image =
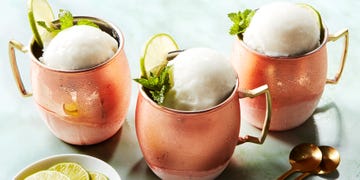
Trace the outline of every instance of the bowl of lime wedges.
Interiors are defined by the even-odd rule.
[[[29,165],[20,171],[14,178],[16,180],[35,180],[39,179],[46,180],[68,180],[72,179],[85,180],[121,180],[119,175],[114,168],[105,162],[97,158],[91,156],[79,154],[63,154],[59,155],[56,155],[44,158]]]

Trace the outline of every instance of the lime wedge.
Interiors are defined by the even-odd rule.
[[[57,171],[62,173],[69,177],[72,180],[90,180],[90,178],[88,172],[78,164],[76,163],[68,162],[66,163],[59,163],[49,168],[49,170]]]
[[[33,174],[25,178],[25,180],[70,180],[70,178],[65,175],[61,173],[56,171],[44,170],[45,171],[40,171]]]
[[[54,15],[52,10],[47,0],[28,0],[27,4],[28,12],[28,17],[31,28],[36,42],[42,47],[44,47],[44,42],[47,42],[51,36],[49,32],[48,32],[37,24],[37,21],[43,21],[50,27],[51,22],[54,20]]]
[[[160,33],[153,36],[147,41],[141,57],[140,59],[140,63],[141,73],[144,78],[148,77],[150,73],[151,72],[156,74],[162,67],[167,64],[167,56],[168,52],[178,50],[178,46],[173,38],[169,35],[164,33]]]
[[[92,172],[90,171],[88,172],[90,176],[90,180],[108,180],[108,179],[104,174],[96,172]]]
[[[317,20],[320,30],[321,35],[320,36],[322,37],[320,37],[322,40],[324,33],[324,29],[321,16],[319,12],[312,6],[308,4],[304,3],[298,3],[298,5],[307,9],[314,13],[315,17],[316,15]]]

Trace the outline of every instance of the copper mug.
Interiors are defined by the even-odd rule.
[[[55,136],[64,141],[71,144],[82,145],[94,144],[105,140],[114,135],[120,128],[125,120],[130,102],[131,86],[131,80],[129,67],[124,50],[124,37],[120,30],[110,23],[100,19],[92,17],[74,17],[74,21],[86,18],[97,24],[101,29],[109,34],[117,40],[118,44],[118,49],[112,57],[104,62],[91,68],[78,70],[59,70],[48,67],[38,60],[42,55],[42,50],[33,38],[30,42],[29,49],[17,41],[11,40],[9,43],[9,53],[11,65],[16,82],[23,96],[33,96],[36,104],[44,120],[49,128]],[[24,86],[17,66],[17,62],[15,54],[15,48],[24,53],[28,52],[31,60],[31,79],[32,93],[28,92]]]
[[[343,30],[333,35],[328,34],[327,28],[324,28],[324,37],[319,47],[312,51],[303,55],[294,57],[270,57],[250,49],[238,36],[234,43],[231,58],[232,63],[238,74],[240,83],[239,88],[251,89],[262,84],[268,84],[273,99],[272,114],[272,121],[270,126],[270,130],[280,131],[294,128],[305,122],[312,114],[317,106],[324,89],[325,84],[336,84],[339,80],[343,71],[347,53],[348,45],[348,29]],[[242,113],[243,117],[253,125],[260,128],[263,121],[263,114],[266,109],[264,105],[265,97],[261,97],[254,99],[241,99]],[[326,44],[330,41],[335,41],[344,36],[345,41],[339,69],[335,77],[331,79],[327,79],[327,51]]]
[[[229,162],[236,146],[245,142],[250,142],[259,144],[263,143],[267,134],[270,123],[271,109],[271,100],[267,85],[262,86],[253,90],[243,91],[238,90],[238,82],[236,86],[229,97],[220,104],[205,110],[197,111],[182,111],[160,106],[150,99],[140,85],[136,107],[135,124],[138,141],[145,160],[154,173],[162,179],[213,179],[219,175],[225,168]],[[267,109],[262,132],[259,138],[251,136],[239,137],[241,121],[239,98],[250,97],[255,97],[264,93],[266,96],[266,102],[264,102]]]

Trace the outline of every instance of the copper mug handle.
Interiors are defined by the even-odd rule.
[[[32,93],[28,92],[25,87],[21,78],[21,76],[19,72],[19,67],[18,69],[17,63],[15,51],[15,49],[19,50],[24,53],[27,53],[28,51],[28,50],[23,44],[19,42],[14,40],[10,40],[8,44],[9,56],[11,66],[13,74],[14,77],[17,84],[17,86],[23,96],[26,97],[32,96]]]
[[[266,100],[266,109],[265,118],[260,137],[256,137],[248,135],[247,135],[244,137],[239,137],[238,141],[238,145],[246,142],[250,142],[258,144],[263,144],[263,142],[264,142],[269,130],[271,119],[271,113],[272,105],[270,92],[268,86],[269,85],[264,85],[257,88],[250,90],[239,90],[239,98],[243,98],[248,97],[253,98],[258,96],[262,94],[265,94]]]
[[[337,41],[339,38],[344,37],[344,44],[341,59],[340,66],[337,73],[336,73],[335,77],[331,79],[327,79],[326,82],[328,84],[337,84],[342,74],[346,60],[348,50],[349,38],[349,34],[348,29],[344,29],[334,34],[329,35],[328,39],[328,43],[329,41],[333,42]]]

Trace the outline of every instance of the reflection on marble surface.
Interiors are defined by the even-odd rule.
[[[330,145],[335,147],[340,151],[341,161],[337,171],[326,176],[312,176],[307,179],[360,179],[360,159],[358,155],[360,148],[360,142],[358,138],[360,134],[360,98],[357,94],[360,90],[360,84],[356,78],[360,76],[360,52],[358,48],[360,44],[360,23],[354,23],[360,17],[359,13],[355,13],[360,7],[360,1],[351,0],[345,1],[329,1],[321,0],[317,1],[303,0],[310,3],[320,11],[331,33],[335,32],[345,27],[349,27],[350,35],[350,43],[347,63],[341,81],[336,85],[327,85],[321,100],[315,113],[301,126],[295,129],[283,132],[271,132],[263,145],[245,144],[237,147],[229,165],[218,179],[274,179],[290,168],[288,158],[290,150],[299,143],[310,142],[322,145]],[[17,172],[30,163],[51,155],[66,153],[79,153],[88,154],[104,160],[114,167],[123,179],[158,179],[147,166],[142,156],[135,134],[134,116],[137,91],[137,85],[132,82],[132,94],[130,108],[125,122],[120,132],[110,139],[100,144],[88,146],[75,146],[67,144],[53,136],[41,119],[35,107],[33,98],[23,98],[18,91],[11,72],[7,52],[7,43],[11,38],[27,44],[31,36],[31,31],[27,21],[25,1],[1,0],[0,45],[0,125],[0,179],[11,179]],[[96,1],[76,0],[78,1],[50,1],[54,11],[61,8],[70,10],[76,15],[90,15],[105,19],[113,23],[121,29],[125,36],[125,51],[129,60],[132,78],[139,76],[139,57],[143,43],[153,34],[163,32],[171,34],[182,48],[186,48],[204,46],[218,50],[229,57],[234,38],[228,34],[228,29],[231,24],[227,17],[227,13],[247,8],[256,8],[272,0],[256,1],[216,1],[204,0],[192,1],[188,0],[180,1],[155,0],[149,1],[141,0],[127,1],[123,0],[115,1],[108,0]],[[329,67],[328,78],[332,76],[337,70],[342,43],[330,43],[328,47],[329,55]],[[29,61],[28,56],[17,53],[20,69],[25,81],[25,85],[29,88]],[[248,134],[257,135],[261,131],[243,121],[241,128],[241,134]]]

